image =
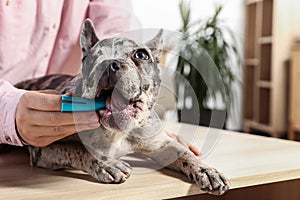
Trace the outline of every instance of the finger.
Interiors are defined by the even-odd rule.
[[[90,130],[98,128],[100,125],[100,123],[96,122],[98,123],[84,124],[73,125],[55,126],[48,127],[38,126],[34,126],[33,125],[32,130],[35,134],[35,138],[45,138],[50,137],[54,139],[56,138],[58,139],[59,138],[66,137],[75,133],[86,130]]]
[[[60,140],[73,134],[75,134],[71,132],[69,133],[65,133],[57,135],[43,136],[37,138],[35,142],[36,144],[33,146],[39,146],[41,147],[46,146],[56,141]],[[77,125],[76,128],[76,132],[74,133],[78,132],[93,129],[97,128],[101,125],[97,124],[92,124],[94,125]],[[63,127],[71,130],[73,128],[71,127]]]
[[[177,141],[182,145],[187,148],[189,146],[187,142],[180,136],[176,136]]]
[[[29,110],[28,113],[29,111],[28,118],[29,116],[28,122],[29,120],[31,124],[41,126],[56,126],[80,124],[86,124],[95,123],[99,121],[99,118],[96,112],[84,112],[70,113],[52,112],[48,112],[33,110]]]
[[[201,156],[201,154],[199,150],[194,146],[191,145],[188,147],[190,151],[194,153],[195,156]]]
[[[192,153],[194,153],[195,156],[201,156],[201,154],[199,150],[194,146],[193,145],[189,145],[182,137],[175,135],[177,134],[171,133],[166,131],[166,134],[171,138],[175,139],[181,144],[185,147],[189,149]]]
[[[187,142],[180,136],[176,135],[177,134],[171,133],[166,131],[166,133],[170,138],[175,139],[182,145],[187,148],[189,146]]]
[[[59,95],[59,92],[55,90],[49,89],[47,90],[40,90],[37,92],[48,94],[55,94]]]
[[[63,95],[67,96],[73,96],[73,93],[69,92],[68,92]]]
[[[171,138],[176,139],[177,136],[173,133],[172,133],[165,131],[167,135]]]
[[[99,123],[96,123],[92,124],[86,124],[72,125],[60,126],[52,127],[32,126],[30,127],[30,131],[25,131],[31,133],[29,134],[23,134],[23,130],[19,131],[19,133],[22,138],[26,143],[34,146],[38,146],[40,147],[45,146],[65,137],[81,131],[94,129],[99,127],[100,125]]]
[[[34,91],[33,91],[25,93],[23,96],[22,96],[20,101],[21,101],[23,105],[30,109],[46,111],[60,111],[61,109],[61,96],[59,95],[49,94],[45,94]]]

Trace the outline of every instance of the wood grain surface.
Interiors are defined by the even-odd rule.
[[[64,200],[85,199],[166,199],[194,195],[202,193],[195,184],[191,183],[182,174],[165,169],[159,169],[153,162],[142,156],[133,155],[123,158],[132,165],[134,169],[132,175],[125,183],[119,184],[103,184],[95,182],[91,177],[80,171],[73,170],[50,171],[43,169],[30,167],[28,163],[28,156],[23,150],[16,150],[12,152],[0,154],[0,199],[23,199],[27,200],[42,199],[66,199]],[[300,178],[300,143],[296,142],[271,138],[250,135],[243,133],[233,132],[168,122],[165,125],[165,130],[179,134],[202,151],[202,161],[216,168],[224,173],[230,180],[232,189],[238,189],[250,186],[254,186],[292,180]]]

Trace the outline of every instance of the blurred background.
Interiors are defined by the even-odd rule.
[[[298,77],[300,80],[300,50],[299,46],[300,38],[300,0],[185,0],[132,0],[133,11],[138,20],[132,22],[132,27],[155,28],[162,28],[166,30],[175,31],[182,35],[181,41],[195,41],[202,46],[198,48],[188,43],[180,50],[179,55],[185,55],[189,53],[189,60],[177,58],[169,58],[167,54],[163,54],[162,65],[173,68],[179,73],[186,78],[193,89],[198,101],[190,101],[187,88],[174,81],[174,90],[177,96],[174,103],[172,99],[162,102],[170,114],[165,114],[165,118],[182,121],[179,113],[193,113],[196,107],[200,110],[200,119],[210,117],[210,112],[220,112],[221,120],[225,117],[225,124],[221,128],[252,133],[262,135],[282,138],[297,139],[297,133],[300,129],[300,95],[298,91]],[[206,70],[207,80],[212,81],[212,87],[208,84],[198,72],[193,71],[193,67],[189,61],[201,58],[202,53],[198,49],[204,49],[210,55],[218,70],[218,78],[221,78],[224,84],[224,88],[220,90],[213,83],[217,81],[209,76],[211,65],[203,61],[196,63]],[[199,125],[210,125],[204,120],[200,120]],[[172,46],[165,45],[164,49],[169,50]],[[185,93],[181,98],[180,92]],[[214,89],[207,90],[208,86]]]

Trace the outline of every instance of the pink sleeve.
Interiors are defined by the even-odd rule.
[[[18,104],[20,97],[27,91],[19,89],[18,89],[14,87],[8,82],[4,80],[0,79],[0,144],[2,143],[14,145],[19,146],[23,146],[23,145],[17,133],[16,134],[15,123],[15,118],[16,108]]]
[[[108,36],[112,36],[114,34],[123,32],[129,30],[131,24],[132,12],[131,0],[91,0],[88,11],[88,16],[93,22],[98,35],[100,40]]]

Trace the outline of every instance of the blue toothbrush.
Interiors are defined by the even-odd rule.
[[[91,100],[78,97],[74,97],[62,95],[62,99],[61,112],[77,112],[90,111],[94,111],[104,109],[106,108],[106,96],[103,96],[98,98],[94,100]]]

